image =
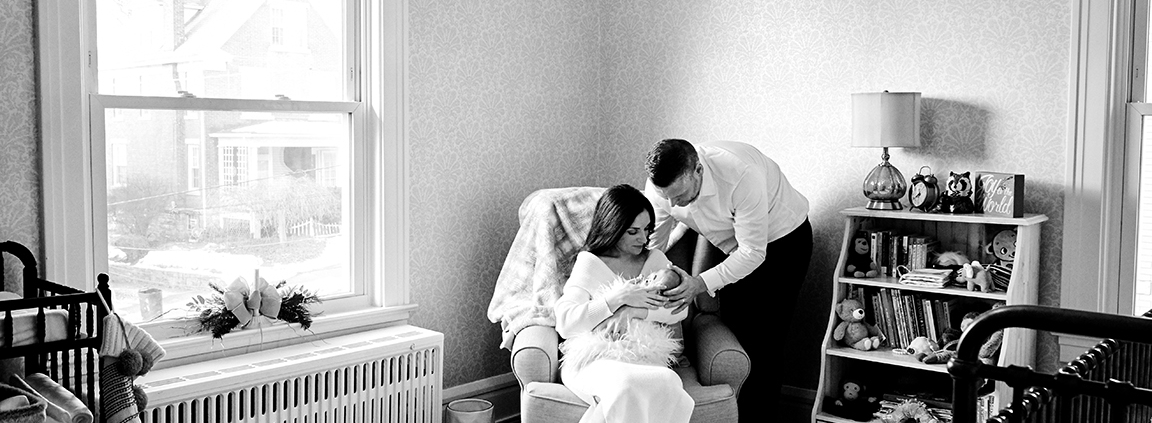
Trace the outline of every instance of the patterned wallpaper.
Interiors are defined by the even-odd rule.
[[[487,321],[486,311],[500,270],[518,227],[517,210],[524,197],[538,188],[587,185],[596,182],[594,163],[600,128],[601,53],[596,2],[580,0],[437,1],[410,0],[411,241],[411,299],[420,305],[412,322],[445,333],[445,386],[449,387],[509,372],[509,352],[500,349],[500,327]]]
[[[41,236],[40,195],[40,176],[36,89],[33,0],[12,0],[0,2],[0,241],[12,240],[22,243],[34,252],[38,252]],[[6,279],[15,275],[12,260],[7,260]]]
[[[818,378],[819,348],[828,315],[832,274],[842,237],[841,208],[865,205],[860,186],[865,175],[879,161],[880,149],[851,149],[851,92],[914,91],[922,92],[922,148],[891,150],[891,162],[910,178],[924,164],[945,177],[950,170],[993,170],[1026,174],[1026,211],[1050,216],[1042,227],[1041,304],[1058,305],[1063,215],[1064,146],[1067,137],[1070,10],[1066,1],[949,0],[934,2],[906,0],[700,2],[691,0],[609,2],[603,14],[604,62],[603,137],[596,162],[599,184],[643,181],[642,158],[648,146],[659,138],[678,137],[696,142],[723,139],[751,142],[779,162],[793,184],[809,198],[816,240],[813,261],[792,330],[782,348],[793,352],[785,384],[814,389]],[[1043,362],[1055,362],[1059,355],[1052,338],[1044,337],[1039,348]]]
[[[838,209],[863,204],[858,185],[881,152],[849,148],[850,93],[882,90],[923,92],[923,148],[893,151],[892,162],[909,177],[923,164],[937,170],[1000,170],[1027,174],[1027,210],[1051,216],[1043,228],[1041,303],[1057,304],[1062,221],[1063,149],[1067,129],[1069,10],[1064,1],[945,0],[938,2],[903,0],[701,2],[690,0],[642,0],[619,2],[564,0],[528,1],[410,0],[410,67],[412,300],[420,304],[412,322],[446,333],[445,386],[453,386],[508,372],[508,352],[499,349],[499,328],[484,317],[494,282],[517,227],[516,210],[524,196],[538,188],[642,182],[641,158],[649,143],[671,135],[697,141],[729,139],[751,142],[779,161],[791,180],[811,199],[817,249],[801,303],[801,322],[788,336],[797,363],[785,382],[799,387],[814,388],[831,275],[842,222]],[[0,1],[0,236],[39,246],[41,230],[32,1]],[[1041,353],[1052,362],[1057,351],[1046,341]]]

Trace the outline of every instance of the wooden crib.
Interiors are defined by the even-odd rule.
[[[107,274],[98,275],[96,291],[87,292],[40,278],[35,257],[25,246],[12,241],[0,242],[0,287],[7,292],[4,299],[0,299],[0,359],[6,360],[23,357],[25,374],[43,373],[70,391],[84,402],[90,410],[96,410],[98,351],[104,335],[101,323],[110,310],[110,293]],[[5,280],[5,256],[14,256],[22,267],[19,280]],[[12,293],[22,287],[23,298]]]
[[[1014,390],[1012,402],[987,418],[985,422],[1005,423],[1010,422],[1148,422],[1152,415],[1152,361],[1149,347],[1152,343],[1152,319],[1037,306],[1005,306],[990,311],[977,318],[961,337],[955,358],[947,365],[953,380],[953,423],[969,423],[977,421],[977,387],[981,379],[1004,381]],[[1007,328],[1023,328],[1090,337],[1104,340],[1052,374],[1039,373],[1028,367],[1014,366],[1002,367],[984,364],[977,357],[981,345],[995,332]]]

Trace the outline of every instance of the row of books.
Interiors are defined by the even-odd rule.
[[[930,254],[938,248],[939,242],[932,237],[926,235],[910,234],[900,234],[892,230],[861,230],[856,237],[864,237],[869,240],[871,260],[879,265],[881,275],[890,276],[896,276],[896,267],[903,265],[910,269],[919,269],[928,267]]]
[[[958,329],[964,314],[971,311],[981,312],[991,308],[989,304],[971,298],[961,297],[949,297],[913,291],[903,291],[899,289],[856,286],[853,295],[865,305],[865,312],[870,320],[886,337],[893,348],[906,348],[916,337],[923,336],[942,346],[945,332],[950,328]]]

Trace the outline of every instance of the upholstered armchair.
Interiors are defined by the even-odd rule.
[[[682,323],[684,331],[684,351],[692,365],[673,369],[680,375],[687,393],[696,401],[691,422],[737,422],[736,397],[750,370],[750,362],[747,355],[730,330],[720,322],[718,301],[702,293]],[[562,341],[551,324],[530,324],[513,334],[511,349],[511,363],[513,372],[521,388],[521,421],[528,423],[578,422],[588,406],[560,382],[558,344]],[[687,271],[697,274],[717,262],[723,256],[703,238],[688,230],[676,245],[667,252],[669,259]],[[595,202],[594,198],[591,205],[561,201],[561,207],[589,207],[576,214],[589,214]],[[525,220],[524,212],[528,201],[540,201],[534,192],[521,207],[522,231]],[[565,250],[583,244],[582,238],[562,243]],[[560,289],[566,280],[567,272],[557,276]],[[559,261],[573,257],[566,252],[555,256]]]

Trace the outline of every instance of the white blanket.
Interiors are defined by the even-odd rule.
[[[553,308],[571,271],[575,255],[583,245],[588,232],[595,205],[605,188],[595,187],[575,187],[538,190],[527,197],[519,208],[520,226],[498,277],[487,313],[489,320],[494,323],[500,322],[502,329],[502,348],[511,349],[516,334],[524,328],[533,325],[555,326],[556,321]]]
[[[36,325],[38,309],[20,309],[11,312],[13,333],[13,346],[29,345],[39,342],[36,331]],[[68,333],[68,311],[59,309],[46,309],[45,314],[45,341],[49,342],[67,339]],[[3,291],[0,295],[0,301],[18,301],[22,299],[19,295]],[[6,336],[5,325],[0,324],[0,340]],[[4,318],[6,312],[0,312],[0,319]]]

